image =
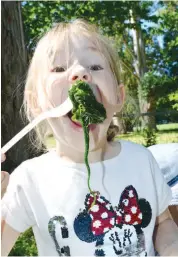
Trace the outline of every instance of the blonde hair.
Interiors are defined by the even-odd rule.
[[[26,116],[30,122],[32,120],[42,112],[39,102],[38,92],[37,88],[38,84],[44,80],[45,71],[50,69],[60,48],[60,44],[63,40],[67,41],[71,34],[82,35],[86,37],[93,42],[97,50],[102,53],[107,60],[114,75],[118,86],[120,83],[120,77],[118,57],[117,51],[114,48],[108,38],[102,35],[102,34],[96,26],[85,21],[81,19],[78,19],[70,23],[58,23],[42,37],[39,41],[37,45],[28,71],[25,88],[24,97],[24,102],[23,104]],[[35,129],[36,131],[35,137],[30,137],[33,144],[37,149],[41,149],[43,147],[47,148],[46,141],[46,136],[51,130],[49,125],[47,121],[42,123]]]

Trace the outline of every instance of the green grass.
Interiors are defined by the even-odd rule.
[[[159,132],[155,134],[157,135],[156,140],[157,144],[162,143],[173,143],[178,142],[178,132],[174,132],[162,133]],[[127,134],[122,134],[116,137],[118,138],[128,140],[139,144],[143,144],[144,146],[144,139],[142,135],[135,133],[131,133]]]
[[[178,133],[178,123],[172,123],[168,124],[165,124],[157,125],[158,130],[161,131],[177,131]]]
[[[178,123],[174,123],[176,124],[167,124],[157,125],[158,132],[156,134],[156,140],[157,144],[162,143],[173,143],[178,142]],[[141,134],[142,133],[136,132],[130,132],[132,133],[122,134],[118,135],[117,138],[123,139],[134,142],[140,144],[144,144],[145,143],[144,138]]]

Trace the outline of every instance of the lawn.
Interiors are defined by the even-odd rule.
[[[167,124],[157,125],[158,132],[156,134],[156,140],[157,144],[162,143],[172,143],[177,142],[178,144],[178,123],[173,123],[175,124]],[[134,142],[141,144],[144,144],[144,137],[140,134],[142,133],[136,132],[130,132],[132,133],[122,134],[118,135],[117,138],[128,140]]]
[[[178,123],[171,123],[169,124],[165,124],[157,125],[157,127],[161,132],[161,130],[164,131],[169,131],[167,130],[172,131],[177,131],[178,133]]]

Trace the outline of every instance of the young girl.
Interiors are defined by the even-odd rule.
[[[49,108],[62,104],[68,96],[68,91],[71,85],[78,80],[82,80],[88,83],[93,90],[97,100],[104,105],[107,113],[107,119],[101,124],[90,126],[90,145],[89,160],[91,171],[90,185],[94,193],[90,193],[87,183],[88,175],[84,160],[84,137],[82,128],[80,123],[73,122],[69,113],[60,118],[50,118],[37,129],[40,141],[44,140],[45,133],[51,128],[56,141],[56,149],[49,151],[41,156],[24,162],[16,169],[10,177],[10,181],[6,192],[2,200],[2,215],[3,219],[2,242],[2,254],[7,256],[19,235],[32,226],[40,256],[105,256],[109,255],[118,256],[141,256],[154,255],[154,246],[161,255],[178,255],[178,231],[168,212],[167,207],[171,199],[171,192],[164,179],[154,159],[149,151],[140,145],[120,140],[112,142],[107,142],[107,132],[114,113],[122,108],[124,97],[124,87],[120,83],[120,78],[117,63],[117,55],[112,48],[108,40],[98,33],[95,27],[82,20],[77,20],[72,23],[66,24],[59,24],[50,31],[39,41],[30,66],[26,84],[24,101],[28,117],[32,119]],[[94,199],[93,194],[95,194],[96,201],[92,204]]]

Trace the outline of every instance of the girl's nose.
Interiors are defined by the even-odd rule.
[[[75,69],[72,73],[69,78],[70,82],[73,83],[78,80],[81,80],[87,82],[91,82],[91,76],[89,72],[85,69],[81,67],[82,68]]]

